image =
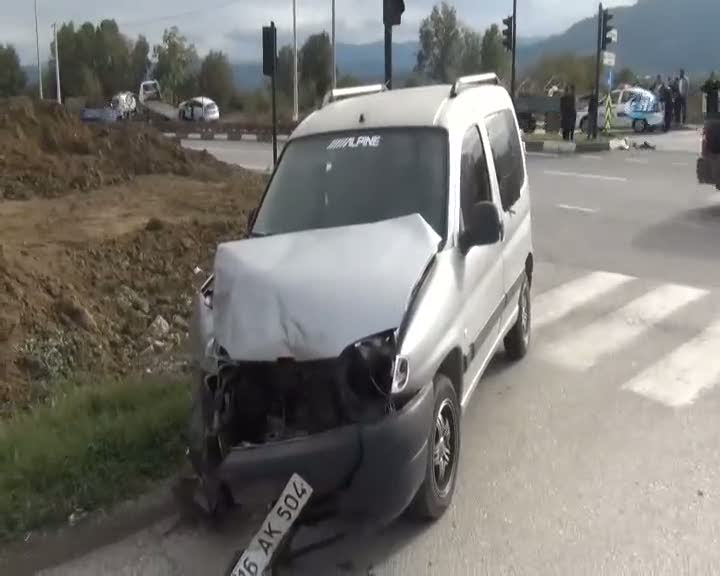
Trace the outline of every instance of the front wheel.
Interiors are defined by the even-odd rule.
[[[633,130],[637,133],[642,133],[647,131],[648,129],[648,124],[646,120],[644,119],[637,119],[633,121]]]
[[[518,303],[518,317],[516,322],[505,337],[504,342],[505,349],[508,356],[511,360],[520,360],[526,355],[530,344],[531,328],[531,309],[530,282],[527,273],[525,273],[520,291]]]
[[[433,421],[430,432],[426,475],[410,507],[411,515],[420,520],[436,520],[442,516],[451,502],[455,487],[460,451],[460,406],[456,392],[450,380],[445,375],[438,375],[434,380],[434,400]]]

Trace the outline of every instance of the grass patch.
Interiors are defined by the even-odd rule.
[[[64,521],[76,509],[93,510],[139,494],[154,481],[166,477],[178,468],[183,459],[184,444],[183,438],[191,403],[190,378],[155,377],[127,380],[112,378],[91,382],[87,379],[62,385],[48,402],[0,423],[0,539],[8,539],[35,528]]]

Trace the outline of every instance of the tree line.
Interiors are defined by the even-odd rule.
[[[87,22],[76,28],[73,22],[63,24],[57,32],[60,50],[61,88],[64,97],[79,96],[94,104],[106,103],[117,91],[137,91],[141,80],[152,77],[160,82],[166,99],[174,103],[201,94],[211,97],[223,108],[240,107],[244,104],[262,112],[269,108],[268,86],[240,100],[232,68],[226,53],[214,50],[201,59],[194,45],[175,27],[165,30],[161,42],[153,47],[142,34],[133,40],[123,34],[114,20],[104,20],[97,25]],[[499,27],[495,24],[480,33],[461,21],[455,8],[444,1],[435,6],[419,27],[419,46],[413,75],[404,82],[406,86],[453,81],[457,76],[479,72],[495,72],[504,80],[509,79],[510,55],[504,48]],[[332,55],[330,38],[326,31],[307,37],[298,54],[300,108],[306,109],[315,107],[330,87],[332,80]],[[594,60],[590,57],[563,54],[543,57],[521,78],[520,91],[539,93],[550,80],[559,85],[575,84],[579,92],[591,89],[594,81]],[[13,46],[0,44],[0,97],[18,94],[29,88]],[[293,99],[293,49],[288,45],[281,48],[278,55],[278,83],[281,109],[288,110]],[[44,82],[47,94],[55,94],[54,61],[47,66]],[[359,83],[358,79],[337,70],[338,87],[351,86]],[[616,78],[616,82],[635,82],[635,75],[626,68]]]

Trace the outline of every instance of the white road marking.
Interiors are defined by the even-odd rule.
[[[629,276],[601,271],[597,271],[568,282],[537,296],[533,298],[533,327],[538,328],[556,321],[566,316],[575,309],[586,304],[591,301],[604,295],[635,279]]]
[[[609,176],[593,174],[549,170],[545,170],[544,174],[552,176],[567,177],[572,177],[586,179],[590,179],[620,182],[627,182],[628,178],[613,176]]]
[[[672,165],[676,167],[685,167],[690,166],[690,164],[686,162],[673,162]]]
[[[547,153],[541,152],[527,152],[526,155],[529,156],[541,157],[550,158],[558,158],[558,154]]]
[[[603,156],[598,155],[586,154],[578,154],[578,157],[589,160],[600,161],[604,160]]]
[[[594,323],[587,326],[579,331],[574,331],[563,338],[549,345],[546,349],[546,356],[556,364],[575,370],[585,370],[590,368],[602,357],[625,348],[649,329],[686,305],[708,294],[706,291],[686,286],[666,284],[634,300],[619,310]]]
[[[645,159],[635,158],[626,158],[625,161],[629,163],[632,163],[645,165],[649,164],[649,160]]]
[[[702,391],[712,388],[720,377],[720,321],[716,321],[702,332],[699,336],[687,342],[625,384],[623,388],[671,407],[679,407],[692,404]]]
[[[596,209],[588,208],[583,207],[564,204],[557,204],[557,207],[564,210],[571,211],[586,213],[596,213],[597,211]]]

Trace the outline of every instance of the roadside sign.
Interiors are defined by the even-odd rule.
[[[605,107],[604,124],[603,131],[608,132],[612,126],[612,122],[615,112],[614,108],[610,94],[608,94],[605,101]]]
[[[608,33],[608,39],[610,39],[613,43],[617,43],[618,41],[618,29],[614,29],[609,32]]]
[[[616,62],[616,57],[615,53],[604,51],[602,55],[603,65],[611,67],[614,67]]]

